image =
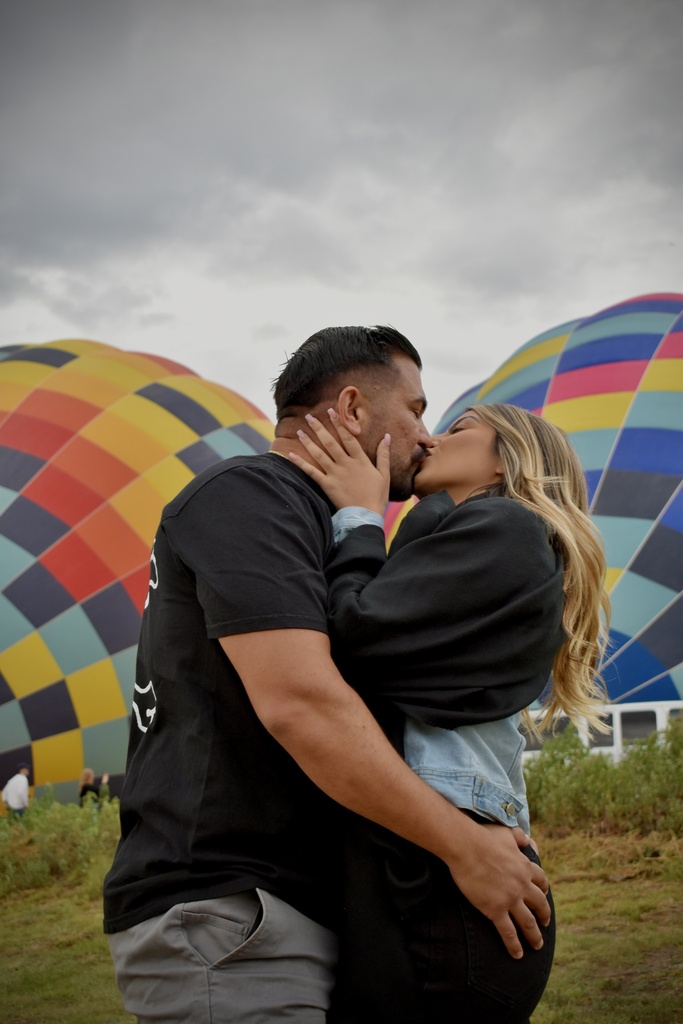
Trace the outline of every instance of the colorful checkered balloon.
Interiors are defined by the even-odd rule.
[[[608,586],[613,606],[609,656],[604,674],[611,701],[679,700],[683,693],[683,294],[655,294],[638,297],[543,333],[515,352],[488,380],[459,398],[442,417],[435,432],[442,432],[468,404],[506,402],[532,410],[566,430],[584,466],[591,498],[591,512],[604,537],[608,566]]]
[[[160,357],[128,352],[92,341],[73,340],[0,349],[0,785],[10,777],[19,761],[29,762],[38,795],[49,783],[59,799],[75,799],[82,767],[110,773],[113,792],[118,792],[124,769],[139,623],[149,580],[149,554],[161,509],[197,472],[226,457],[266,451],[272,438],[273,426],[256,407],[227,388],[200,378],[184,367]]]

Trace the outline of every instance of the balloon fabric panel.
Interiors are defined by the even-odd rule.
[[[23,496],[72,527],[101,505],[102,497],[88,486],[57,467],[53,462],[44,466],[23,489]]]
[[[39,559],[41,563],[77,601],[82,601],[88,596],[113,582],[116,575],[97,555],[89,545],[76,533],[71,532]]]

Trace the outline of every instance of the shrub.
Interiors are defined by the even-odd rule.
[[[119,834],[118,801],[104,804],[98,809],[91,803],[82,808],[75,804],[60,804],[49,793],[33,802],[21,819],[0,818],[0,897],[9,892],[43,886],[58,878],[80,882],[88,879],[93,862],[111,861]]]
[[[541,826],[547,834],[577,833],[634,834],[652,837],[659,855],[666,847],[667,838],[683,837],[683,721],[674,721],[664,735],[655,735],[629,746],[621,760],[615,764],[605,754],[588,752],[571,726],[547,744],[525,769],[532,822]],[[49,793],[32,802],[22,819],[0,818],[0,897],[18,891],[46,886],[60,878],[83,886],[94,899],[101,890],[101,881],[113,858],[119,835],[118,799],[97,805],[59,804]]]
[[[552,829],[587,830],[625,833],[634,831],[644,835],[654,831],[683,836],[683,721],[672,721],[664,734],[653,734],[646,739],[629,744],[621,759],[616,763],[603,753],[589,752],[583,745],[575,729],[571,727],[547,743],[536,757],[527,763],[525,771],[532,820]]]

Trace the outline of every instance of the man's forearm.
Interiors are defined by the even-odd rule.
[[[314,783],[333,799],[349,809],[381,825],[449,862],[456,862],[460,858],[463,841],[477,827],[471,818],[452,805],[414,773],[391,745],[367,707],[354,691],[349,689],[340,700],[291,702],[286,712],[266,721],[265,725]]]

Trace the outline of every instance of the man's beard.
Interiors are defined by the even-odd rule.
[[[408,500],[414,494],[414,478],[423,462],[427,456],[423,449],[419,448],[413,453],[410,466],[403,470],[401,474],[396,473],[396,468],[392,467],[392,474],[389,495],[389,501],[396,502],[402,502]]]

